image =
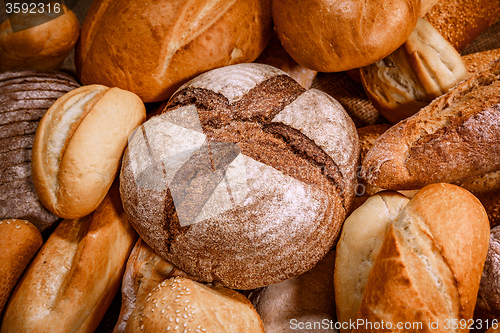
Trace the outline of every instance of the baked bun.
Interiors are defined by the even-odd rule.
[[[186,278],[176,277],[164,281],[153,289],[146,299],[134,310],[124,333],[154,333],[167,331],[189,331],[231,333],[235,332],[264,333],[264,329],[261,320],[249,300],[244,296],[236,291],[222,287],[205,285]]]
[[[439,97],[412,117],[406,119],[393,126],[380,137],[364,159],[362,173],[368,183],[387,189],[418,189],[428,184],[439,182],[450,183],[500,170],[500,108],[500,61],[495,61],[485,70],[470,77],[453,88],[447,93]]]
[[[285,49],[297,62],[307,68],[322,72],[338,72],[369,65],[385,57],[401,46],[411,33],[416,24],[420,9],[420,0],[380,0],[365,2],[346,0],[331,1],[321,0],[296,1],[292,0],[274,0],[272,3],[273,19],[277,33]]]
[[[165,280],[174,277],[180,276],[194,279],[194,277],[190,276],[162,258],[158,255],[139,237],[128,259],[122,283],[122,300],[120,314],[117,322],[113,331],[115,333],[119,333],[124,332],[131,314],[138,304],[146,299],[148,294],[158,285]]]
[[[52,104],[60,97],[66,93],[80,86],[72,77],[63,73],[51,72],[18,71],[0,72],[0,204],[0,219],[22,219],[30,221],[42,232],[55,225],[59,218],[44,207],[36,194],[32,179],[31,170],[32,148],[35,134],[39,121]]]
[[[399,214],[408,203],[409,199],[399,193],[391,191],[384,191],[370,197],[346,219],[343,225],[341,236],[336,248],[336,255],[334,280],[336,311],[341,333],[352,331],[345,323],[355,322],[369,275],[379,252],[390,225],[395,221]]]
[[[0,315],[0,325],[3,318],[4,309],[11,293],[31,260],[39,250],[43,244],[42,236],[39,230],[32,224],[29,221],[14,219],[0,221]]]
[[[469,54],[462,56],[463,61],[466,68],[469,74],[472,75],[476,73],[486,69],[492,62],[500,58],[500,49],[496,49],[490,50]]]
[[[448,321],[465,322],[469,323],[473,315],[479,285],[488,248],[490,230],[486,213],[477,198],[464,189],[455,185],[441,183],[427,186],[420,190],[404,208],[389,227],[368,278],[356,321],[366,323],[392,323],[391,332],[432,332],[431,324],[437,322],[441,325]],[[380,332],[380,326],[366,324],[357,327],[351,332]],[[396,323],[419,323],[419,328],[409,329],[404,325],[398,327]],[[461,325],[455,332],[469,332],[467,326]],[[439,325],[440,331],[450,331],[443,328]]]
[[[254,61],[266,46],[272,31],[271,3],[267,0],[203,1],[163,0],[159,1],[141,0],[99,0],[93,2],[83,24],[75,55],[77,74],[83,84],[100,84],[117,87],[136,93],[146,102],[166,100],[179,86],[195,76],[211,69],[234,64]]]
[[[393,124],[414,114],[437,97],[443,94],[463,80],[467,78],[467,71],[460,55],[440,34],[432,25],[423,19],[419,17],[416,27],[402,46],[385,58],[371,65],[360,69],[361,80],[366,93],[372,103],[383,116]]]
[[[63,218],[79,218],[89,214],[96,209],[108,191],[119,170],[122,155],[127,143],[128,135],[145,120],[146,115],[145,106],[136,94],[116,88],[110,88],[99,85],[90,85],[76,89],[58,99],[50,108],[41,120],[34,139],[32,166],[34,186],[41,201],[51,212]]]
[[[240,64],[210,71],[188,82],[173,95],[163,113],[143,124],[131,139],[124,156],[120,177],[121,192],[124,206],[141,237],[162,257],[186,272],[208,282],[216,281],[234,289],[252,289],[281,281],[309,270],[327,253],[337,240],[341,225],[352,202],[356,180],[355,169],[359,154],[358,138],[354,124],[340,104],[327,94],[314,89],[306,91],[283,71],[264,64]]]
[[[35,11],[31,10],[27,13],[10,13],[8,19],[0,25],[0,67],[0,71],[17,70],[58,70],[66,57],[77,42],[79,35],[79,21],[72,11],[68,10],[62,3],[52,1],[44,4],[47,10],[40,13],[38,7]],[[54,12],[59,8],[58,14]]]
[[[13,292],[6,309],[5,315],[0,331],[2,333],[14,332],[19,333],[74,332],[89,333],[94,332],[119,289],[127,259],[137,239],[137,234],[131,226],[122,207],[117,184],[115,183],[99,207],[92,214],[80,219],[62,221],[51,235],[28,268]]]
[[[252,292],[249,297],[262,320],[266,333],[292,333],[298,330],[310,332],[325,332],[326,327],[331,328],[335,322],[335,310],[333,282],[333,277],[335,261],[335,251],[332,250],[310,270],[305,273],[286,280],[282,282],[265,287]],[[312,327],[312,323],[322,323],[321,327]]]

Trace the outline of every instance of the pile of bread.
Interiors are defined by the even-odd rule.
[[[462,56],[460,52],[500,18],[500,0],[378,0],[368,1],[216,0],[204,1],[94,0],[81,26],[72,11],[61,4],[62,15],[12,14],[0,27],[0,332],[285,332],[355,331],[360,332],[441,332],[496,331],[500,316],[500,134],[500,49]],[[365,92],[364,98],[387,120],[384,124],[357,127],[341,103],[323,90],[311,88],[317,73],[347,73]],[[101,326],[114,299],[122,303],[111,329]],[[74,61],[76,71],[58,72],[64,59]]]

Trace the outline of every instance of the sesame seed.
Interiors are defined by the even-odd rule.
[[[185,313],[182,317],[185,319],[187,319],[187,315]]]
[[[177,323],[179,323],[179,318],[176,318],[175,321]]]
[[[175,313],[179,313],[180,311],[181,310],[176,310]]]

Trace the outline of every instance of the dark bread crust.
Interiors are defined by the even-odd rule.
[[[347,118],[341,120],[344,111],[327,98],[313,91],[307,92],[282,72],[265,65],[238,65],[237,69],[222,68],[218,74],[207,73],[206,81],[194,81],[179,90],[173,97],[162,114],[142,125],[134,136],[124,156],[121,174],[121,190],[124,206],[141,237],[161,256],[186,272],[208,282],[216,281],[226,286],[239,289],[250,289],[278,282],[309,269],[329,251],[338,238],[340,227],[353,197],[355,165],[359,150],[354,124]],[[202,133],[206,136],[206,148],[210,147],[212,167],[200,151],[190,156],[183,168],[189,165],[188,170],[178,170],[171,184],[166,181],[164,189],[150,189],[141,187],[132,169],[135,163],[149,157],[137,152],[138,138],[142,138],[144,147],[150,154],[155,151],[155,146],[169,145],[154,135],[153,121],[160,125],[170,114],[194,107],[194,118],[198,115]],[[245,162],[249,193],[244,202],[217,215],[182,227],[179,218],[179,201],[187,206],[195,204],[199,214],[199,205],[210,199],[212,188],[218,186],[221,175],[208,174],[221,169],[215,165],[229,163],[236,155],[241,156]],[[286,114],[299,113],[301,100],[318,94],[319,108],[332,108],[331,118],[340,123],[334,133],[311,134],[306,126],[298,128],[286,118]],[[241,68],[249,68],[250,73],[257,68],[261,77],[238,98],[228,97],[225,85],[213,79],[226,71],[231,76],[233,70],[247,71]],[[176,176],[193,183],[199,175],[211,182],[200,189],[188,188],[174,206],[173,192],[179,192],[173,185]],[[341,148],[334,143],[324,146],[323,136],[338,135]],[[319,122],[330,122],[320,113],[308,115]],[[175,120],[178,126],[181,122],[187,129],[190,120],[187,113],[186,118]],[[332,154],[331,149],[340,149],[344,160]],[[163,165],[156,173],[164,175],[168,174]],[[214,84],[213,92],[207,88],[210,84]]]
[[[500,104],[500,61],[495,61],[489,65],[487,69],[470,77],[411,117],[397,124],[382,135],[363,161],[363,174],[369,183],[387,189],[417,189],[431,183],[442,182],[453,182],[482,175],[500,169]]]
[[[67,74],[54,72],[18,71],[0,73],[0,194],[0,219],[11,218],[25,219],[33,223],[40,231],[44,231],[56,222],[59,218],[48,211],[40,202],[33,186],[31,175],[31,151],[35,133],[39,121],[51,105],[60,97],[71,90],[80,87],[78,83]]]

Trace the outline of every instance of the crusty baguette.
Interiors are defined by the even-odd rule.
[[[42,236],[38,228],[28,221],[15,219],[9,219],[0,221],[0,325],[2,321],[4,309],[11,293],[31,260],[43,244]]]
[[[451,183],[460,180],[479,176],[500,169],[500,98],[500,60],[492,63],[485,70],[470,77],[439,98],[413,116],[402,121],[392,127],[381,136],[363,160],[362,175],[370,184],[387,189],[417,189],[431,183],[442,182]]]
[[[109,193],[95,212],[81,219],[65,220],[57,227],[33,261],[14,291],[7,306],[0,332],[35,333],[47,333],[94,332],[119,289],[127,258],[138,236],[129,223],[121,204],[117,184],[114,184]]]
[[[387,231],[389,227],[410,200],[404,196],[394,191],[384,191],[370,197],[346,219],[343,226],[342,233],[336,248],[336,255],[334,277],[335,299],[337,315],[337,319],[340,324],[340,333],[350,332],[349,326],[345,323],[355,322],[368,277],[379,252]]]
[[[398,216],[395,222],[390,226],[369,276],[357,317],[357,322],[364,322],[352,332],[379,332],[381,327],[366,323],[391,323],[392,327],[388,332],[469,332],[461,327],[457,330],[446,329],[444,323],[453,319],[466,321],[472,319],[480,280],[488,248],[490,230],[486,213],[478,200],[469,192],[455,185],[441,183],[427,186],[418,192]],[[428,326],[437,321],[441,324],[436,330]],[[403,326],[408,322],[413,327]],[[397,323],[403,323],[402,327],[397,327]]]

